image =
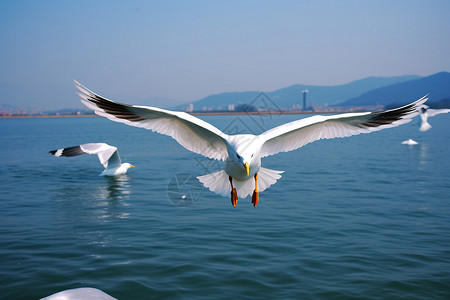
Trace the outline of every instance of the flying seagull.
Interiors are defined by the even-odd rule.
[[[69,157],[76,156],[84,154],[96,154],[103,165],[105,169],[99,176],[108,176],[121,175],[126,173],[129,168],[134,168],[135,166],[128,163],[121,163],[121,160],[117,150],[117,147],[109,145],[105,143],[89,143],[81,145],[49,151],[53,155],[58,157],[63,156]]]
[[[428,131],[432,126],[428,123],[428,119],[429,117],[433,117],[436,115],[450,112],[450,109],[431,109],[426,105],[422,105],[419,110],[420,113],[421,123],[419,130],[423,132]]]
[[[256,207],[259,198],[259,194],[277,181],[281,176],[282,171],[271,170],[261,166],[261,159],[282,152],[292,151],[316,140],[350,136],[362,133],[367,133],[400,125],[408,122],[418,114],[418,108],[428,99],[424,97],[403,107],[385,111],[375,112],[349,113],[337,115],[325,116],[317,115],[284,124],[257,135],[247,134],[227,135],[212,125],[204,121],[184,112],[171,111],[153,107],[129,105],[109,100],[93,92],[75,81],[82,102],[89,108],[94,110],[96,114],[117,122],[124,123],[131,126],[140,127],[170,136],[187,149],[210,158],[224,161],[225,165],[223,170],[197,177],[211,191],[224,196],[231,193],[231,202],[234,207],[240,197],[244,198],[252,193],[252,204]]]

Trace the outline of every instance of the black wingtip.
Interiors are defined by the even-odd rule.
[[[377,127],[390,124],[395,122],[406,118],[410,119],[419,113],[419,108],[428,100],[427,95],[417,100],[401,107],[396,108],[384,111],[376,112],[372,113],[373,117],[367,122],[361,125],[368,127]]]
[[[50,153],[56,156],[63,156],[68,157],[81,155],[86,153],[81,149],[81,148],[79,145],[78,146],[74,146],[56,150],[49,151],[49,153]]]

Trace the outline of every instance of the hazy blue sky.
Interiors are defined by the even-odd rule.
[[[107,97],[126,102],[138,101],[151,97],[171,98],[186,102],[197,100],[211,94],[229,91],[257,90],[270,91],[297,83],[319,85],[337,85],[370,76],[388,76],[412,74],[427,76],[440,71],[450,71],[450,1],[383,0],[379,1],[249,1],[243,0],[209,1],[15,1],[1,0],[0,8],[0,103],[50,108],[81,107],[71,79],[76,79],[93,90]]]

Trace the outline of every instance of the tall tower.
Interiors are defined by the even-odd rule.
[[[303,98],[303,104],[302,111],[306,111],[307,107],[307,100],[306,100],[308,92],[310,92],[306,89],[304,89],[302,90]]]

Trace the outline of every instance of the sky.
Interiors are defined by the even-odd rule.
[[[0,103],[22,107],[36,107],[54,109],[82,107],[75,92],[73,78],[92,90],[108,98],[127,103],[141,104],[146,99],[153,97],[172,99],[185,103],[192,102],[212,94],[240,91],[270,91],[296,84],[321,85],[339,85],[370,76],[427,75],[450,70],[450,1],[383,0],[375,1],[351,0],[331,1],[248,0],[206,1],[199,0],[179,1],[83,1],[36,1],[2,0],[0,6]]]

